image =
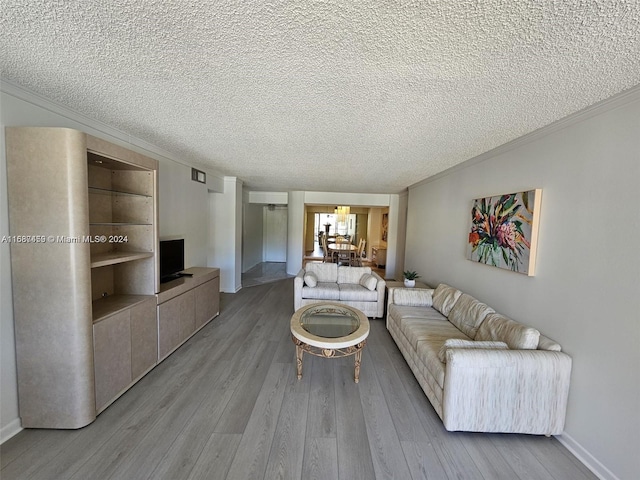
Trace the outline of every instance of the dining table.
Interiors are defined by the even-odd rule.
[[[341,257],[348,255],[349,257],[349,265],[352,265],[355,260],[355,255],[357,250],[356,246],[346,242],[344,243],[338,243],[328,244],[327,247],[331,253],[331,257],[333,260],[333,254],[336,253],[338,254],[338,263]]]

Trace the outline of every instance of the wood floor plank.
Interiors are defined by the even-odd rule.
[[[265,471],[278,420],[279,414],[281,409],[286,385],[290,379],[292,372],[290,365],[273,363],[269,369],[264,380],[264,384],[248,422],[236,454],[230,468],[227,478],[231,480],[242,480],[261,479],[265,478]]]
[[[496,434],[489,437],[502,456],[509,464],[520,480],[553,480],[553,477],[531,451],[526,446],[514,441],[513,435],[507,434]]]
[[[301,478],[303,462],[306,429],[309,400],[309,389],[304,393],[295,393],[293,389],[286,391],[280,412],[265,471],[264,478],[284,480],[293,480]],[[293,369],[290,367],[291,374]]]
[[[411,475],[412,480],[448,480],[449,478],[441,463],[439,458],[432,445],[427,442],[402,441],[401,444]]]
[[[489,478],[497,480],[511,480],[518,477],[515,471],[500,453],[491,440],[491,435],[478,434],[474,433],[457,433],[467,451],[484,478]]]
[[[369,350],[364,348],[362,364],[368,367],[361,370],[360,390],[360,398],[374,467],[377,479],[410,478],[410,473],[392,417],[380,386]]]
[[[241,440],[242,435],[238,434],[220,434],[214,433],[208,440],[189,475],[188,480],[226,480],[228,472]],[[183,477],[164,477],[167,478],[185,478]]]
[[[214,428],[230,399],[233,393],[233,389],[215,388],[215,384],[223,384],[221,377],[225,377],[230,370],[230,361],[218,363],[218,368],[214,370],[211,377],[207,377],[202,381],[209,382],[206,396],[184,428],[170,447],[168,454],[163,456],[158,465],[149,476],[148,479],[169,478],[174,479],[187,478],[191,471],[195,466],[206,444],[212,435]]]
[[[366,348],[369,349],[370,356],[384,396],[394,423],[400,441],[429,442],[428,437],[418,417],[413,405],[397,372],[390,360],[387,350],[383,348],[382,343],[374,340],[369,342]]]
[[[302,474],[299,479],[310,480],[318,480],[339,479],[338,465],[337,438],[308,437],[308,435],[305,441],[305,447]]]
[[[558,440],[554,438],[549,438],[542,436],[534,436],[526,439],[520,436],[514,440],[520,442],[526,442],[527,446],[536,457],[541,461],[552,476],[557,480],[568,478],[575,480],[596,480],[597,478],[587,467],[582,464],[566,449],[561,447]]]
[[[305,370],[302,377],[309,376],[311,380],[310,386],[311,390],[309,402],[309,412],[306,433],[307,437],[317,437],[336,438],[337,434],[336,419],[334,374],[333,363],[333,359],[316,358],[310,355],[306,355],[304,360],[305,364]]]
[[[264,342],[253,352],[248,352],[246,354],[250,361],[244,370],[242,378],[239,378],[239,385],[214,430],[217,433],[243,433],[255,405],[257,399],[260,393],[275,350],[274,342]]]
[[[354,381],[354,368],[352,363],[353,359],[349,357],[340,359],[330,359],[334,364],[334,378],[336,405],[337,439],[338,453],[338,466],[339,478],[343,480],[369,480],[375,478],[375,472],[371,455],[370,444],[367,432],[358,385]],[[345,360],[350,360],[347,365]]]

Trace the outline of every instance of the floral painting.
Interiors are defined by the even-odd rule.
[[[475,199],[471,209],[471,226],[468,236],[468,259],[474,261],[524,274],[531,276],[534,274],[537,233],[542,189],[537,189],[524,192],[506,194],[498,196]]]

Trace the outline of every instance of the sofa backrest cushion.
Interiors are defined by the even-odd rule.
[[[338,266],[334,263],[308,263],[305,267],[305,272],[312,272],[316,275],[319,282],[329,283],[330,282],[337,282],[337,270]]]
[[[361,277],[365,274],[371,274],[371,267],[361,267],[341,266],[337,268],[337,283],[340,284],[342,283],[359,284]]]
[[[494,309],[479,301],[473,297],[467,294],[462,294],[457,301],[449,313],[448,320],[455,326],[469,337],[475,339],[479,325],[484,321],[488,314],[495,313]]]
[[[458,299],[462,294],[462,292],[445,284],[439,284],[435,290],[433,296],[433,307],[447,317]]]
[[[400,288],[395,288],[393,291],[393,303],[402,306],[419,306],[430,307],[433,303],[433,289]]]
[[[447,350],[452,348],[469,349],[489,349],[493,350],[498,349],[508,349],[508,345],[506,343],[497,341],[473,341],[461,339],[447,339],[439,350],[438,357],[441,362],[446,363],[446,354]]]
[[[478,329],[475,340],[482,341],[501,341],[506,342],[510,349],[537,349],[540,335],[539,331],[531,327],[526,326],[512,320],[498,313],[494,313],[487,316]]]

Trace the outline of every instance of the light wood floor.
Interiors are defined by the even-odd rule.
[[[515,479],[556,480],[596,478],[553,437],[446,432],[380,320],[372,320],[370,337],[363,356],[360,384],[353,383],[353,357],[328,360],[305,355],[303,377],[299,382],[295,376],[294,347],[289,336],[293,282],[292,278],[222,295],[221,314],[98,417],[94,424],[77,431],[25,430],[1,446],[1,479],[77,479],[320,479]]]

